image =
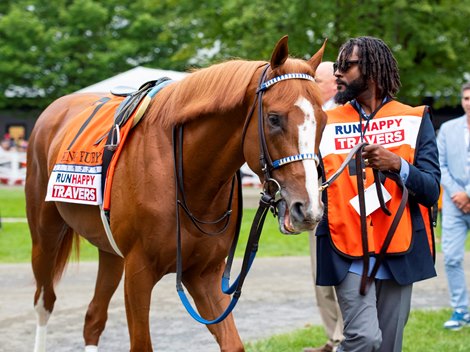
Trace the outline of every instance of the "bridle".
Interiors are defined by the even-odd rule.
[[[362,243],[363,247],[363,272],[361,276],[360,294],[365,295],[386,255],[387,250],[404,212],[408,198],[408,191],[399,174],[387,171],[381,172],[384,176],[394,181],[402,190],[402,198],[386,236],[381,249],[376,257],[376,261],[369,276],[369,254],[365,207],[364,186],[365,171],[362,167],[363,163],[362,152],[367,143],[362,142],[356,145],[350,152],[337,171],[321,184],[319,188],[320,193],[339,177],[351,160],[355,157],[356,169],[364,171],[357,175],[357,182],[360,210]],[[320,160],[316,153],[299,154],[272,161],[267,147],[264,129],[264,120],[262,102],[263,93],[271,86],[286,79],[306,79],[314,81],[313,77],[305,74],[295,73],[282,75],[264,82],[269,65],[266,65],[260,79],[259,87],[256,92],[257,95],[250,110],[250,114],[245,124],[242,139],[242,147],[248,123],[253,115],[255,104],[258,103],[258,123],[260,151],[260,163],[264,178],[263,183],[264,192],[260,204],[258,212],[265,207],[270,207],[276,216],[276,204],[282,197],[280,193],[281,189],[280,185],[271,175],[271,171],[291,162],[309,159],[314,159],[318,169],[321,167]],[[381,187],[378,169],[373,169],[374,181],[378,196],[381,210],[390,217],[391,213],[385,204]],[[276,189],[273,193],[269,188],[269,184],[274,184]]]
[[[301,79],[314,81],[313,77],[307,74],[299,73],[291,73],[282,75],[266,81],[266,74],[270,64],[266,64],[260,77],[255,98],[247,116],[243,129],[241,146],[243,151],[243,145],[247,129],[254,112],[257,102],[258,104],[258,131],[260,151],[260,162],[264,177],[263,186],[264,191],[259,202],[259,206],[252,223],[240,272],[235,281],[230,285],[230,274],[240,230],[241,222],[242,197],[240,176],[238,172],[238,215],[235,235],[230,249],[222,279],[222,291],[226,294],[232,294],[231,302],[220,316],[212,320],[203,319],[194,309],[185,294],[182,282],[181,230],[179,216],[180,206],[198,230],[208,235],[216,235],[225,231],[228,226],[230,216],[232,212],[231,207],[233,193],[236,182],[232,179],[232,186],[227,210],[221,217],[214,221],[201,221],[193,215],[186,203],[184,191],[182,154],[183,138],[183,125],[173,127],[173,150],[175,174],[177,251],[176,268],[176,286],[179,297],[188,312],[196,321],[207,325],[219,323],[231,313],[238,301],[245,278],[255,258],[264,221],[269,209],[275,209],[275,205],[281,198],[281,186],[271,175],[272,170],[277,169],[286,164],[307,159],[314,160],[318,168],[320,161],[315,152],[294,155],[281,158],[273,161],[269,153],[265,137],[262,98],[265,91],[274,84],[289,79]],[[202,229],[201,224],[217,224],[225,220],[221,230],[211,233]],[[269,185],[276,185],[276,190],[271,192]]]
[[[281,198],[280,192],[281,187],[278,181],[271,176],[272,171],[279,168],[284,165],[294,162],[310,159],[315,161],[317,168],[320,164],[319,156],[313,151],[309,153],[303,153],[281,158],[273,161],[271,157],[267,146],[264,125],[264,119],[262,99],[265,92],[272,86],[279,82],[291,79],[299,79],[308,80],[314,82],[315,80],[312,76],[302,73],[289,73],[278,76],[266,81],[267,72],[270,66],[267,63],[261,75],[258,83],[258,87],[256,91],[256,96],[251,107],[243,129],[242,138],[242,151],[248,126],[254,113],[256,105],[258,103],[258,134],[260,154],[259,157],[260,166],[263,173],[263,190],[265,194],[270,194],[274,202],[278,202]],[[272,191],[268,185],[274,185],[276,190]]]

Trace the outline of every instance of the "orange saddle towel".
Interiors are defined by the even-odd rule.
[[[115,112],[125,97],[109,96],[101,99],[71,119],[68,123],[67,132],[63,140],[56,162],[49,179],[46,201],[58,201],[83,204],[98,205],[103,204],[102,193],[102,168],[104,148],[107,141],[108,134],[113,127]],[[120,130],[120,140],[113,158],[117,158],[132,124],[132,120],[130,118]]]
[[[130,130],[138,123],[148,107],[151,100],[158,92],[172,81],[167,78],[163,78],[156,81],[147,82],[138,91],[126,96],[109,95],[98,100],[69,120],[66,127],[67,132],[63,140],[55,165],[49,178],[46,201],[56,201],[92,205],[103,205],[103,210],[109,210],[110,204],[110,193],[114,168]]]

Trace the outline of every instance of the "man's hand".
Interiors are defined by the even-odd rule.
[[[384,148],[383,146],[375,144],[364,146],[362,156],[367,167],[368,166],[377,169],[381,171],[388,171],[399,172],[401,168],[401,158],[397,155]]]
[[[464,210],[468,207],[469,209],[470,207],[470,199],[466,193],[466,192],[461,191],[454,194],[453,194],[451,198],[456,207],[466,213],[468,212]]]
[[[466,214],[469,214],[470,212],[470,202],[466,204],[466,205],[460,210]]]

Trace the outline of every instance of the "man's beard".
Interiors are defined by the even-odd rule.
[[[334,97],[335,103],[342,105],[355,98],[356,98],[368,88],[367,82],[362,75],[347,85],[343,81],[342,83],[345,88],[343,91],[338,91]]]

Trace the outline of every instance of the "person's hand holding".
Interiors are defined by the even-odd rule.
[[[372,167],[381,171],[388,171],[399,172],[401,168],[401,158],[397,155],[380,145],[375,144],[371,144],[364,147],[362,155],[366,166]]]

